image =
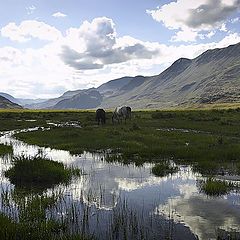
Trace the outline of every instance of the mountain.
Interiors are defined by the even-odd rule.
[[[36,103],[34,103],[26,105],[26,107],[33,109],[38,109],[53,108],[54,110],[54,106],[58,103],[64,100],[69,99],[78,94],[79,93],[86,91],[84,90],[78,90],[74,91],[68,91],[64,93],[64,94],[57,98],[50,99]]]
[[[108,108],[112,108],[119,105],[127,104],[135,108],[158,108],[182,106],[196,104],[209,103],[240,102],[240,43],[225,48],[209,50],[194,59],[181,58],[176,61],[168,68],[157,76],[145,78],[142,83],[129,91],[123,92],[120,94],[113,94],[103,98],[103,102],[101,103],[101,107]]]
[[[11,95],[7,93],[1,92],[0,91],[0,96],[1,96],[7,99],[13,103],[20,104],[20,101],[19,103],[18,99],[15,98]]]
[[[140,76],[132,77],[124,77],[106,82],[97,88],[78,90],[65,92],[62,96],[26,106],[30,108],[44,108],[63,109],[72,108],[76,109],[97,108],[114,108],[117,106],[128,105],[134,108],[165,108],[181,106],[189,106],[206,103],[219,103],[240,102],[240,43],[229,46],[228,47],[208,50],[197,57],[193,59],[181,58],[177,60],[168,68],[158,75],[149,77]]]
[[[17,98],[18,101],[20,105],[23,105],[21,106],[27,107],[27,105],[36,104],[42,103],[43,102],[47,100],[48,99],[27,99]]]
[[[67,109],[65,108],[72,109],[88,109],[95,108],[101,104],[102,100],[102,95],[95,89],[88,89],[90,90],[82,91],[79,93],[70,98],[64,99],[60,101],[55,105],[52,107],[55,109]]]
[[[28,99],[16,98],[9,94],[8,93],[0,92],[0,96],[2,96],[14,103],[19,104],[17,105],[25,106],[29,104],[35,104],[40,103],[44,101],[46,101],[46,99]]]
[[[110,95],[115,93],[120,89],[130,82],[133,78],[134,77],[122,77],[122,78],[111,80],[99,86],[97,89],[100,93],[106,95]]]
[[[21,106],[17,104],[12,102],[6,98],[2,96],[0,96],[0,109],[22,109],[22,106]]]

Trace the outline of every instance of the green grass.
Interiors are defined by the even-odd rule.
[[[6,145],[0,144],[0,155],[11,154],[12,154],[13,151],[12,146],[8,146]]]
[[[141,163],[154,161],[155,162],[161,161],[163,158],[179,160],[179,159],[186,160],[190,162],[199,162],[208,161],[206,162],[236,161],[240,161],[240,139],[227,136],[223,136],[223,142],[219,142],[219,135],[215,134],[195,133],[186,133],[178,131],[166,132],[168,131],[157,131],[158,126],[158,122],[150,119],[134,120],[138,122],[139,130],[132,130],[132,124],[114,126],[110,125],[103,127],[88,126],[81,129],[67,128],[55,128],[48,131],[41,131],[17,134],[18,138],[29,143],[47,147],[52,147],[58,149],[68,150],[74,154],[81,153],[85,150],[92,152],[100,150],[111,149],[113,153],[121,153],[120,158],[126,162],[130,162]],[[150,127],[147,126],[149,123]]]
[[[53,205],[52,199],[48,197],[49,198],[39,197],[35,197],[25,208],[21,208],[20,216],[19,221],[15,221],[2,213],[0,213],[0,239],[9,240],[23,239],[26,240],[68,240],[82,240],[93,239],[85,237],[81,234],[72,234],[68,231],[67,226],[64,222],[59,222],[55,220],[46,218],[46,210],[50,208],[49,202]]]
[[[236,170],[237,168],[237,174],[239,174],[240,176],[240,163],[237,163]]]
[[[240,108],[231,109],[196,110],[154,111],[139,111],[133,112],[133,119],[126,124],[118,125],[111,125],[111,112],[107,112],[107,125],[97,127],[95,120],[95,113],[92,111],[32,111],[0,112],[0,121],[12,121],[15,119],[37,119],[35,123],[26,123],[42,126],[47,126],[46,119],[55,122],[79,121],[82,127],[81,129],[67,127],[63,128],[53,128],[49,131],[39,131],[17,134],[18,138],[28,143],[53,148],[67,150],[74,154],[80,154],[85,150],[92,152],[103,151],[110,148],[112,154],[108,155],[108,161],[117,160],[126,163],[134,162],[139,165],[145,162],[159,162],[163,159],[172,159],[175,161],[183,161],[186,163],[193,164],[204,173],[214,172],[218,168],[226,163],[236,162],[240,162]],[[17,127],[23,127],[27,124],[23,121],[17,123],[21,125]],[[166,131],[170,128],[175,128],[175,131]],[[189,129],[189,132],[184,132],[180,129]]]
[[[200,190],[206,194],[210,196],[218,196],[227,194],[229,192],[235,188],[240,186],[237,186],[233,184],[234,183],[218,180],[211,178],[209,178],[205,181],[200,182]]]
[[[152,173],[157,176],[162,177],[166,176],[170,174],[176,173],[178,170],[178,168],[174,166],[172,166],[167,162],[163,162],[161,163],[155,164],[155,165],[152,169]]]
[[[90,122],[95,120],[95,111],[87,111],[75,110],[77,111],[71,110],[72,111],[64,110],[24,110],[26,109],[20,110],[0,110],[0,131],[5,131],[9,130],[22,129],[32,127],[43,126],[47,126],[46,120],[62,122],[71,121],[77,121],[84,122],[85,125],[89,124],[88,122],[90,119]],[[37,121],[31,122],[25,120],[35,120]]]
[[[13,160],[13,165],[10,169],[5,172],[5,176],[9,178],[11,182],[17,186],[29,186],[38,187],[44,186],[45,188],[50,187],[55,184],[62,183],[68,183],[72,176],[75,174],[79,175],[80,171],[76,169],[66,168],[63,163],[57,162],[52,160],[44,159],[39,157],[29,158],[20,157]]]

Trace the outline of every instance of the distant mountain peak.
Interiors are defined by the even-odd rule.
[[[192,61],[191,59],[185,58],[180,58],[174,62],[171,66],[161,73],[160,72],[159,77],[160,75],[163,81],[167,81],[172,78],[177,76],[183,72],[187,68],[191,65]]]
[[[220,61],[225,58],[227,57],[228,58],[232,57],[233,58],[238,57],[240,54],[240,41],[239,43],[232,45],[227,46],[229,47],[219,48],[209,49],[204,52],[200,55],[194,59],[198,65],[201,64],[207,64],[212,61]]]

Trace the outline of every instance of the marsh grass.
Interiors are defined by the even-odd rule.
[[[191,133],[171,131],[157,131],[156,128],[140,126],[140,130],[132,131],[130,125],[116,126],[109,125],[105,127],[99,128],[89,126],[82,129],[64,128],[56,128],[49,131],[40,131],[16,134],[18,138],[29,143],[47,147],[52,147],[58,149],[68,150],[73,154],[80,154],[85,150],[91,152],[95,152],[101,150],[111,149],[111,153],[118,157],[111,156],[108,160],[117,160],[126,163],[134,162],[138,165],[148,162],[158,162],[164,159],[184,160],[190,163],[199,162],[203,162],[202,165],[206,162],[211,163],[227,161],[240,161],[240,139],[235,139],[225,136],[223,143],[219,144],[219,135],[199,133]],[[210,168],[204,168],[207,170]]]
[[[36,126],[47,126],[46,120],[62,122],[69,121],[80,121],[82,129],[70,128],[53,128],[48,131],[39,131],[17,134],[17,137],[29,143],[66,150],[72,153],[82,153],[85,149],[92,152],[103,151],[110,155],[109,160],[127,163],[134,162],[138,164],[149,162],[161,163],[163,159],[178,161],[190,164],[196,164],[196,171],[211,173],[217,173],[217,169],[225,163],[233,162],[237,164],[240,160],[240,109],[232,109],[228,110],[195,110],[173,111],[141,111],[133,113],[132,121],[121,125],[110,125],[111,113],[107,112],[107,122],[105,126],[98,127],[95,122],[95,114],[92,110],[88,112],[80,111],[22,111],[0,112],[0,129],[6,130]],[[19,213],[15,219],[0,214],[0,239],[83,239],[82,235],[86,232],[92,217],[101,222],[101,212],[95,209],[93,213],[90,206],[81,202],[82,196],[79,202],[75,201],[68,203],[63,199],[46,195],[42,196],[37,193],[31,197],[19,192],[22,186],[18,186],[16,182],[21,181],[25,184],[29,181],[27,176],[22,180],[20,175],[25,175],[23,168],[20,167],[19,175],[14,163],[13,167],[6,174],[15,178],[15,192],[11,198],[6,194],[7,207],[5,209],[9,216],[16,211],[16,206]],[[112,212],[108,222],[109,224],[105,235],[111,239],[138,239],[154,239],[149,236],[152,231],[151,224],[147,225],[144,218],[123,200]],[[209,179],[201,184],[201,191],[212,196],[222,195],[237,187],[218,180]],[[50,165],[48,161],[43,171],[42,177],[47,179],[53,174],[60,168],[61,177],[48,180],[50,185],[62,182],[68,182],[71,174],[62,166]],[[37,183],[36,178],[38,173],[33,171],[41,168],[36,164],[32,170],[34,174],[30,173],[32,184],[36,187]],[[148,213],[149,221],[154,225],[156,219]],[[80,235],[74,233],[74,225],[79,227]],[[197,130],[197,132],[192,131],[170,130],[169,128],[191,130]],[[84,198],[91,202],[92,193]],[[26,122],[25,119],[36,119],[36,122]],[[56,212],[62,214],[57,221]],[[49,184],[44,181],[40,180],[45,187]],[[173,239],[165,236],[161,239]],[[164,229],[160,228],[164,235]],[[26,159],[28,163],[31,159]]]
[[[237,171],[237,175],[238,173],[240,176],[240,162],[238,163],[237,163],[236,167]]]
[[[0,144],[0,155],[10,154],[14,153],[13,152],[12,146],[8,146],[6,145]]]
[[[151,229],[158,227],[157,215],[150,215],[144,208],[139,212],[135,205],[130,205],[126,198],[118,197],[117,205],[110,211],[102,211],[101,208],[97,209],[95,207],[81,201],[72,201],[73,199],[66,200],[62,192],[46,192],[41,195],[25,191],[21,192],[15,190],[8,191],[2,201],[2,205],[7,207],[3,209],[7,215],[0,214],[0,239],[25,239],[30,240],[41,239],[57,239],[61,240],[74,239],[78,240],[83,239],[117,239],[158,239],[160,235],[165,236],[169,231],[164,227],[156,232]],[[90,191],[85,196],[89,203],[96,201],[94,192]],[[94,225],[91,224],[96,221]],[[92,230],[90,226],[94,227]]]
[[[14,221],[10,218],[4,215],[5,214],[0,214],[0,239],[5,240],[14,240],[18,239],[31,240],[81,240],[94,239],[92,238],[88,238],[81,235],[74,234],[64,233],[63,229],[65,229],[61,225],[54,221],[47,221],[37,224],[39,225],[30,224],[30,222],[26,222],[24,223],[22,222],[18,223]]]
[[[155,167],[152,167],[152,173],[156,176],[162,177],[166,176],[170,174],[176,173],[178,171],[178,167],[174,166],[173,166],[168,162],[164,162],[166,161],[159,163],[158,163],[153,166]]]
[[[10,179],[11,183],[15,184],[17,186],[30,186],[39,187],[43,186],[45,188],[51,187],[55,184],[64,183],[68,183],[73,175],[80,175],[80,169],[67,168],[63,163],[47,159],[42,158],[37,156],[32,158],[28,158],[21,156],[23,157],[15,157],[12,163],[14,165],[10,169],[5,172],[5,176]]]
[[[47,216],[47,212],[51,212],[54,207],[56,207],[57,201],[59,200],[56,196],[38,195],[32,195],[28,193],[28,195],[15,195],[13,198],[17,205],[18,211],[18,219],[13,219],[6,215],[0,212],[0,239],[11,240],[20,239],[33,240],[37,239],[41,240],[60,239],[60,240],[71,239],[81,240],[90,238],[85,237],[81,234],[72,234],[69,230],[67,224],[64,220],[60,221],[55,219],[51,216]]]
[[[194,165],[204,173],[209,174],[209,171],[216,172],[214,164],[221,166],[225,162],[240,162],[240,108],[234,109],[179,110],[171,111],[137,111],[132,113],[132,121],[129,121],[125,124],[116,124],[113,126],[110,122],[111,116],[111,112],[107,112],[107,122],[105,126],[98,127],[95,121],[95,111],[50,111],[4,112],[0,113],[0,121],[12,121],[12,119],[36,119],[38,122],[28,124],[32,124],[46,126],[46,120],[55,122],[80,121],[82,128],[78,129],[69,127],[53,128],[48,131],[37,131],[25,133],[20,133],[16,135],[19,139],[31,144],[37,144],[37,145],[70,151],[73,154],[80,154],[84,151],[95,152],[104,151],[109,148],[115,156],[111,155],[110,160],[122,161],[124,163],[129,163],[133,162],[137,165],[141,165],[145,162],[159,162],[163,159],[173,159],[176,161],[181,160]],[[26,123],[23,121],[18,123],[23,125],[24,127]],[[206,167],[209,163],[210,168]]]
[[[217,196],[224,195],[228,193],[232,190],[237,189],[239,189],[239,184],[234,183],[220,180],[218,180],[211,178],[207,178],[209,179],[200,182],[200,191],[201,191],[206,194],[210,196]]]

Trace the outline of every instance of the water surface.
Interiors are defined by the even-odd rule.
[[[220,197],[209,197],[199,191],[198,184],[203,177],[199,174],[193,172],[191,166],[181,166],[178,173],[164,177],[155,177],[151,172],[152,164],[148,164],[138,167],[133,164],[125,165],[118,163],[109,163],[105,161],[104,155],[85,152],[81,155],[72,155],[67,151],[58,150],[31,145],[25,143],[16,139],[13,135],[14,131],[4,132],[0,139],[0,143],[12,145],[13,149],[13,156],[33,156],[40,154],[47,158],[62,162],[70,166],[80,167],[85,174],[79,178],[76,178],[67,186],[60,185],[54,188],[54,191],[62,191],[63,197],[55,214],[62,217],[69,215],[69,209],[74,205],[75,214],[80,216],[71,223],[72,232],[78,229],[87,233],[94,233],[101,239],[119,239],[124,238],[124,231],[116,231],[116,225],[119,224],[119,219],[125,218],[121,222],[121,229],[127,228],[129,230],[128,239],[141,239],[141,237],[148,239],[162,239],[168,237],[171,239],[215,239],[218,229],[222,229],[228,231],[240,231],[240,193],[233,192]],[[11,166],[11,161],[12,156],[7,155],[0,158],[1,186],[1,192],[15,188],[4,176],[3,172]],[[2,203],[0,211],[6,211]],[[83,218],[87,212],[87,221]],[[31,131],[37,130],[35,129],[28,129]],[[51,193],[51,188],[47,190]]]

